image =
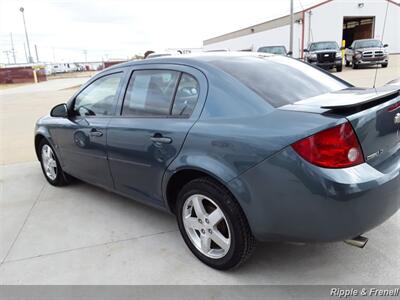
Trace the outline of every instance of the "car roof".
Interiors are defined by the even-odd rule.
[[[104,69],[108,71],[108,70],[117,69],[123,67],[128,67],[138,65],[161,64],[188,64],[186,65],[201,67],[207,65],[209,61],[219,60],[220,61],[226,60],[228,61],[233,58],[246,57],[260,57],[267,58],[275,55],[274,54],[255,52],[247,52],[232,51],[228,52],[205,52],[189,54],[176,55],[157,57],[149,59],[129,61],[124,63],[114,65]]]

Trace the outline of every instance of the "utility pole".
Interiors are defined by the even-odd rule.
[[[25,32],[26,39],[28,52],[28,61],[29,63],[33,63],[33,56],[32,58],[30,48],[28,35],[26,25],[24,14],[24,8],[22,7],[20,7],[20,12],[22,13],[23,21]]]
[[[16,52],[14,46],[12,33],[10,33],[11,45],[11,51],[13,56],[14,64],[16,64]]]
[[[37,46],[35,43],[35,49],[36,57],[36,61],[39,62],[39,58],[38,53]]]
[[[6,51],[3,51],[3,54],[4,52],[7,58],[7,64],[10,64],[9,54],[12,52],[8,50],[4,50]]]
[[[293,31],[294,19],[294,15],[293,0],[290,0],[290,36],[289,51],[293,53]]]
[[[311,33],[311,22],[312,12],[311,10],[307,13],[309,13],[309,26],[308,31],[309,29],[308,34],[308,42],[309,44],[312,40]]]
[[[27,57],[26,47],[25,43],[23,43],[25,56],[27,63],[29,63],[28,56]]]

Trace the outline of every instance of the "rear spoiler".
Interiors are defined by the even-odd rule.
[[[352,87],[337,91],[320,95],[295,102],[295,103],[286,105],[279,108],[285,110],[310,112],[324,114],[332,114],[347,115],[359,112],[397,98],[400,94],[400,86],[391,84],[376,88],[360,88]]]
[[[391,87],[389,88],[371,89],[365,90],[356,94],[342,95],[345,96],[341,99],[337,99],[336,103],[332,103],[325,105],[319,106],[324,109],[335,110],[350,110],[358,108],[359,109],[365,109],[368,107],[377,105],[393,99],[400,95],[400,90],[396,88]]]

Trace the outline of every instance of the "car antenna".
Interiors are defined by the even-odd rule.
[[[381,38],[381,42],[383,42],[383,39],[385,31],[386,23],[388,12],[389,5],[389,1],[387,1],[387,4],[385,16],[383,27],[382,35]],[[374,90],[376,86],[377,75],[378,71],[378,65],[376,65],[375,72],[375,76],[373,86]]]

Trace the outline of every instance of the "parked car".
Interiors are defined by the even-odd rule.
[[[38,119],[35,130],[35,149],[45,177],[50,184],[57,186],[66,185],[72,176],[106,189],[175,214],[184,241],[197,258],[213,268],[228,269],[237,266],[248,258],[254,248],[255,241],[289,241],[322,242],[347,240],[364,246],[366,242],[358,236],[380,224],[398,211],[400,199],[399,87],[389,85],[375,89],[355,88],[345,81],[293,58],[258,53],[234,52],[165,57],[131,62],[113,66],[97,74],[79,89],[67,103],[55,106],[48,115]],[[385,122],[384,131],[378,132],[380,120]],[[389,118],[392,125],[385,124]]]
[[[345,54],[345,61],[346,67],[352,65],[353,69],[357,69],[360,65],[376,65],[380,64],[385,69],[388,65],[388,53],[386,49],[388,46],[388,44],[383,45],[381,41],[376,39],[363,39],[361,40],[356,40],[346,49]]]
[[[287,51],[285,46],[263,46],[258,49],[257,52],[274,54],[288,56],[292,55],[292,53],[290,50],[289,52]]]
[[[305,61],[311,64],[325,69],[329,69],[336,68],[337,73],[342,71],[342,56],[341,49],[335,41],[324,41],[322,42],[316,42],[310,43],[307,49],[304,49],[305,57]]]

